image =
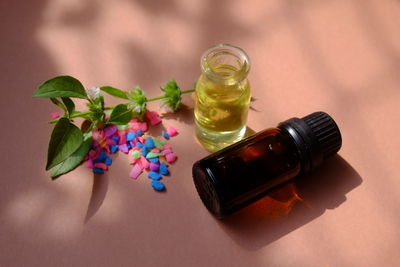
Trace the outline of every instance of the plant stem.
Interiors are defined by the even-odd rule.
[[[146,102],[149,102],[158,100],[166,98],[165,94],[164,96],[163,94],[162,96],[150,98],[146,99]]]
[[[82,117],[91,113],[91,111],[87,110],[89,111],[84,111],[82,112],[80,111],[76,111],[70,116],[71,120],[73,118]],[[164,95],[160,96],[147,99],[146,98],[146,102],[150,102],[166,98],[168,98]],[[181,91],[181,94],[191,93],[195,91],[195,89],[191,89],[187,90]],[[104,110],[111,110],[116,106],[111,106],[109,107],[104,107]],[[54,123],[58,122],[59,118],[49,121],[49,123]]]
[[[74,118],[83,116],[88,115],[92,112],[88,110],[88,111],[81,112],[77,111],[74,112],[70,117],[70,118]]]
[[[195,92],[195,89],[190,89],[188,90],[182,91],[181,94],[192,93],[190,92]]]
[[[69,118],[73,119],[72,118],[82,117],[91,113],[91,111],[85,111],[83,112],[75,111]],[[48,122],[51,123],[49,124],[56,123],[58,122],[60,118],[55,119]]]
[[[146,102],[149,102],[159,100],[160,100],[168,97],[164,95],[156,97],[146,99]],[[181,95],[183,94],[190,93],[195,91],[195,89],[191,89],[189,90],[181,91]]]

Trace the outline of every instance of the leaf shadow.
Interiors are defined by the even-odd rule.
[[[260,112],[262,111],[257,108],[255,108],[252,104],[258,99],[252,96],[251,97],[250,101],[250,105],[249,109],[256,112]]]
[[[87,212],[84,221],[85,224],[95,215],[100,208],[103,203],[108,190],[109,180],[108,174],[106,173],[104,174],[94,174],[93,177],[93,183],[92,192],[88,206]]]
[[[176,112],[168,112],[161,114],[161,118],[163,119],[170,120],[176,120],[179,122],[181,122],[188,125],[193,125],[194,123],[194,117],[193,112],[194,114],[194,108],[182,103],[180,106],[178,111]]]

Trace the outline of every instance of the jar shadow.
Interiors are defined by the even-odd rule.
[[[323,163],[325,164],[309,174],[297,178],[269,192],[266,196],[249,206],[239,211],[225,219],[217,221],[221,228],[238,244],[248,250],[257,250],[286,235],[320,216],[328,209],[334,209],[338,207],[346,201],[346,194],[361,184],[362,180],[361,176],[341,156],[337,155]]]

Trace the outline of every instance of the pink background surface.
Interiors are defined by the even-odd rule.
[[[63,0],[43,1],[2,0],[0,4],[1,111],[0,248],[0,266],[399,266],[400,224],[400,176],[398,168],[400,155],[399,121],[400,115],[400,2],[393,0],[373,0],[324,1],[320,0],[274,1],[193,1]],[[171,168],[172,176],[165,181],[168,190],[164,193],[153,192],[145,175],[136,181],[128,177],[130,167],[124,154],[119,153],[107,175],[94,177],[84,166],[52,182],[44,169],[51,126],[46,123],[55,107],[46,99],[32,99],[31,95],[39,84],[55,75],[68,74],[80,79],[85,86],[110,85],[127,90],[139,83],[151,97],[159,93],[158,86],[173,77],[185,89],[190,89],[198,76],[200,55],[209,46],[222,42],[238,45],[246,50],[252,60],[251,81],[254,100],[247,125],[252,129],[258,131],[294,116],[303,116],[322,109],[332,115],[340,126],[343,137],[343,146],[338,156],[304,179],[274,193],[223,222],[213,218],[202,205],[192,182],[191,165],[207,154],[196,142],[193,136],[193,101],[189,94],[182,97],[186,108],[174,115],[164,114],[164,126],[172,125],[179,129],[180,134],[169,142],[180,158]],[[108,104],[117,103],[108,98]]]

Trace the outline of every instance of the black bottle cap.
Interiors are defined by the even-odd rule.
[[[327,113],[321,112],[316,112],[300,119],[298,118],[293,118],[281,123],[277,126],[290,134],[294,140],[299,150],[299,154],[302,161],[303,168],[303,172],[307,172],[317,167],[322,161],[338,152],[341,147],[342,141],[340,130],[335,122]]]

